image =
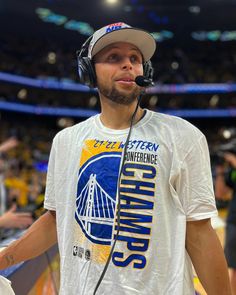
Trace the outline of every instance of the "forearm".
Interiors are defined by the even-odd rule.
[[[5,249],[0,253],[0,269],[6,268],[14,264],[16,264],[22,261],[28,260],[37,256],[38,256],[44,252],[57,242],[56,227],[56,223],[55,218],[51,212],[47,212],[42,216],[33,224],[31,226],[22,237],[11,244]]]
[[[223,250],[220,243],[215,231],[211,228],[211,224],[206,227],[201,228],[192,228],[190,234],[188,234],[189,230],[187,230],[186,247],[191,259],[194,266],[196,272],[204,288],[208,295],[229,295],[231,294],[228,274],[227,265],[224,257]]]

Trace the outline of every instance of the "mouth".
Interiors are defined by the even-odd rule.
[[[130,85],[135,83],[133,78],[129,77],[123,77],[118,79],[115,81],[122,84],[126,84]]]

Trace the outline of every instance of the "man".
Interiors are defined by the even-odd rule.
[[[144,89],[135,83],[136,76],[143,76],[143,71],[149,72],[148,63],[155,51],[155,41],[150,34],[142,30],[133,28],[123,23],[116,23],[98,30],[83,46],[79,56],[79,71],[80,79],[89,85],[98,87],[101,104],[101,114],[60,132],[54,139],[50,155],[45,202],[45,206],[49,211],[33,225],[26,235],[3,253],[0,266],[2,268],[37,255],[55,243],[57,232],[60,255],[61,271],[61,279],[60,294],[66,295],[95,294],[138,294],[183,295],[194,294],[191,259],[198,275],[208,295],[229,295],[230,290],[226,264],[220,244],[210,222],[210,218],[217,214],[213,192],[206,139],[199,130],[182,119],[155,113],[136,106],[138,99]],[[132,133],[128,135],[132,116],[133,120]],[[101,275],[105,266],[107,270],[103,278]],[[109,254],[112,250],[112,259],[109,264]],[[150,79],[146,79],[141,77],[141,84]],[[102,282],[98,288],[98,281]],[[87,55],[83,56],[87,49]]]
[[[225,165],[218,165],[217,170],[215,182],[215,193],[217,198],[222,200],[227,199],[229,194],[233,194],[229,204],[227,220],[225,235],[225,254],[227,262],[230,272],[230,280],[232,292],[233,295],[236,295],[236,155],[227,151],[224,155]]]

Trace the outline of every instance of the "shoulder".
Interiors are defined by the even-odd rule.
[[[159,135],[168,147],[172,149],[176,149],[180,150],[184,153],[188,152],[194,145],[198,144],[202,144],[202,141],[206,141],[205,135],[195,126],[193,124],[182,118],[162,113],[152,112],[152,116],[150,122],[150,126],[155,126],[156,130],[155,130]]]
[[[66,143],[68,144],[70,141],[75,139],[76,138],[81,136],[85,131],[86,130],[92,126],[94,121],[95,116],[93,116],[83,121],[78,123],[70,127],[68,127],[58,132],[55,136],[53,140],[53,143],[54,145]]]
[[[160,122],[160,126],[167,131],[175,133],[178,136],[183,136],[189,134],[199,137],[203,136],[203,134],[198,128],[188,121],[184,119],[179,117],[161,113],[153,112],[153,116],[156,120]]]

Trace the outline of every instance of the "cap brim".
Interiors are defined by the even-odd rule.
[[[101,50],[107,46],[114,43],[119,42],[126,42],[134,45],[139,49],[143,56],[144,60],[144,61],[148,61],[153,55],[156,49],[156,44],[155,40],[150,33],[147,32],[143,30],[132,28],[125,28],[119,30],[111,31],[111,32],[104,35],[97,40],[93,46],[91,53],[91,58]]]

